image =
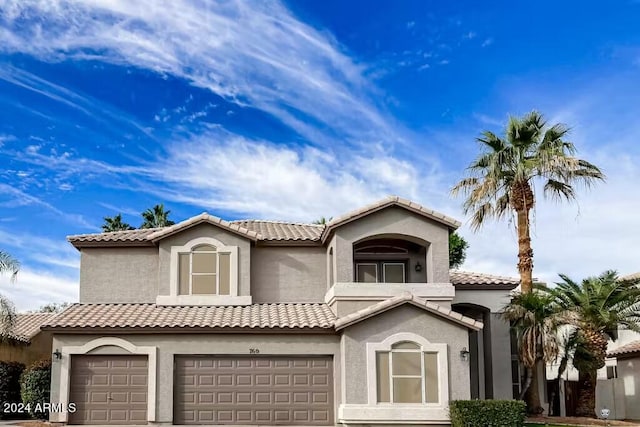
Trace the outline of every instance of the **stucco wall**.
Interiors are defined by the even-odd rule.
[[[258,349],[261,355],[331,355],[334,359],[334,391],[335,405],[337,409],[340,392],[340,369],[339,336],[331,334],[168,334],[153,334],[151,335],[120,335],[116,336],[138,346],[157,346],[157,395],[156,422],[171,424],[173,419],[173,380],[174,356],[191,354],[242,355],[249,355],[249,349]],[[54,348],[62,348],[66,346],[80,346],[100,336],[94,335],[59,335],[54,335]],[[59,390],[61,370],[61,362],[53,360],[50,402],[60,402]],[[96,354],[123,354],[122,349],[104,348],[90,352]]]
[[[367,404],[368,394],[368,387],[376,387],[367,384],[366,347],[367,342],[373,343],[382,341],[391,335],[402,332],[409,332],[417,334],[425,338],[432,343],[448,343],[449,387],[449,399],[468,399],[470,395],[469,362],[461,360],[459,353],[463,347],[468,347],[468,329],[426,312],[416,307],[405,305],[381,314],[375,317],[349,327],[343,332],[342,343],[344,358],[344,399],[346,404]]]
[[[506,290],[490,290],[481,288],[482,284],[477,286],[481,289],[475,290],[466,290],[456,289],[455,296],[452,302],[454,304],[464,303],[477,305],[489,308],[492,313],[497,313],[501,312],[505,305],[510,302],[510,291]]]
[[[250,241],[243,237],[214,226],[210,224],[202,224],[183,231],[160,241],[159,244],[159,295],[170,295],[170,270],[171,246],[183,246],[193,239],[201,237],[208,237],[213,238],[221,242],[227,246],[238,246],[238,295],[245,296],[251,295],[250,291],[251,287],[250,280],[251,250]],[[155,295],[153,301],[155,303]]]
[[[429,243],[426,259],[426,266],[427,282],[449,283],[448,248],[448,227],[398,207],[390,207],[344,225],[336,229],[333,242],[336,248],[336,282],[354,282],[353,261],[353,244],[366,238],[375,236],[414,237]]]
[[[618,379],[622,380],[625,404],[625,415],[627,419],[640,420],[640,355],[632,358],[618,359]]]
[[[491,344],[493,393],[493,399],[512,399],[513,397],[511,370],[510,331],[509,324],[502,319],[498,314],[490,313]]]
[[[81,253],[80,283],[79,302],[84,303],[123,302],[155,302],[158,291],[158,249],[154,247],[108,247],[106,248],[82,248]]]
[[[327,276],[327,252],[325,247],[269,247],[254,247],[251,256],[251,275],[252,279],[251,290],[254,303],[289,302],[316,302],[323,301],[326,290]]]
[[[52,353],[52,337],[50,332],[41,332],[32,339],[30,346],[22,343],[6,342],[0,343],[0,361],[12,361],[22,363],[27,367],[33,363],[42,360],[50,360]]]

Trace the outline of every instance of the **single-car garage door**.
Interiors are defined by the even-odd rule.
[[[88,356],[72,356],[71,363],[70,388],[69,402],[75,403],[77,407],[76,413],[69,413],[69,424],[147,424],[147,392],[148,371],[147,356],[138,356],[120,355],[116,356],[90,355]]]
[[[271,356],[249,357],[227,356],[177,356],[175,367],[174,424],[223,424],[324,425],[333,424],[333,397],[332,358],[325,356],[317,357]]]

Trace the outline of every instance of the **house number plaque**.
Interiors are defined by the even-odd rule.
[[[249,351],[250,354],[259,354],[260,352],[260,350],[256,348],[250,348]]]

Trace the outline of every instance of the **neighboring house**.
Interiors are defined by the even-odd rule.
[[[629,419],[640,420],[640,408],[637,404],[640,393],[640,334],[627,329],[618,329],[616,341],[608,341],[608,352],[604,367],[598,370],[598,378],[596,390],[596,412],[603,408],[610,409],[610,419]],[[564,382],[578,382],[578,372],[570,362],[561,377]],[[559,362],[547,364],[546,374],[548,380],[556,380]],[[560,411],[562,415],[572,412],[567,401],[561,401]],[[640,280],[640,272],[619,277],[623,280]],[[567,391],[562,389],[561,393],[563,397]]]
[[[0,343],[0,360],[19,362],[28,367],[28,366],[37,361],[46,359],[50,361],[52,354],[52,337],[50,332],[42,332],[40,329],[41,325],[53,317],[56,313],[21,313],[16,316],[15,323],[11,332]]]
[[[53,349],[61,355],[52,362],[51,402],[77,404],[77,412],[51,412],[51,421],[81,424],[368,425],[372,424],[447,425],[449,400],[476,398],[510,398],[519,391],[518,363],[512,352],[509,328],[497,315],[518,283],[516,279],[461,272],[448,272],[448,235],[460,222],[407,200],[393,196],[320,225],[252,220],[228,222],[205,213],[166,228],[71,236],[67,239],[81,252],[80,300],[42,328],[53,334]]]

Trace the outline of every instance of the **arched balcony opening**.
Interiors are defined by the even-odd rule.
[[[408,236],[390,235],[388,236],[376,236],[359,241],[353,245],[354,275],[354,281],[360,283],[424,283],[428,282],[430,264],[428,263],[429,243]]]

